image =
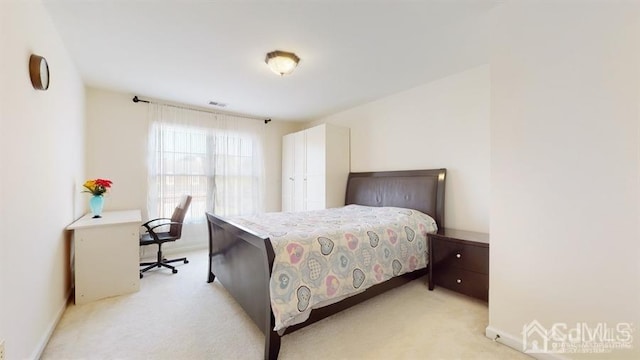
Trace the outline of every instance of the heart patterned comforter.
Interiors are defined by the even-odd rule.
[[[438,230],[434,218],[415,210],[391,207],[370,207],[355,205],[349,205],[341,208],[302,212],[283,212],[233,218],[234,222],[270,239],[275,253],[270,284],[271,304],[275,318],[275,330],[281,332],[289,326],[304,322],[308,317],[311,310],[334,303],[393,277],[425,267],[427,247],[426,233]]]

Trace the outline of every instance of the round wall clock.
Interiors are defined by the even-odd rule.
[[[32,84],[35,89],[40,90],[47,90],[49,86],[50,79],[49,74],[49,70],[47,62],[45,58],[34,54],[30,56],[29,65],[29,71]]]

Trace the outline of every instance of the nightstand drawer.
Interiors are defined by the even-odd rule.
[[[450,268],[445,271],[440,271],[433,274],[434,282],[438,285],[479,299],[484,301],[488,301],[488,295],[489,279],[488,275],[466,270],[454,268]]]
[[[489,248],[487,247],[463,244],[437,238],[434,237],[432,241],[432,248],[428,250],[433,252],[433,257],[434,267],[439,267],[464,269],[484,274],[489,274]]]

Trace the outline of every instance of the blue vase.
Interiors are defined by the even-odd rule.
[[[89,205],[94,218],[101,218],[101,214],[102,214],[104,203],[104,199],[102,195],[94,195],[90,200]]]

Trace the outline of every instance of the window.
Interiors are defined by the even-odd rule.
[[[170,217],[181,196],[186,193],[192,195],[192,204],[184,222],[191,223],[200,223],[205,221],[204,211],[212,211],[217,214],[227,216],[250,214],[261,211],[262,199],[262,163],[259,136],[248,131],[220,129],[186,125],[169,124],[157,122],[151,125],[150,139],[149,208],[150,217],[155,214],[160,217]]]

